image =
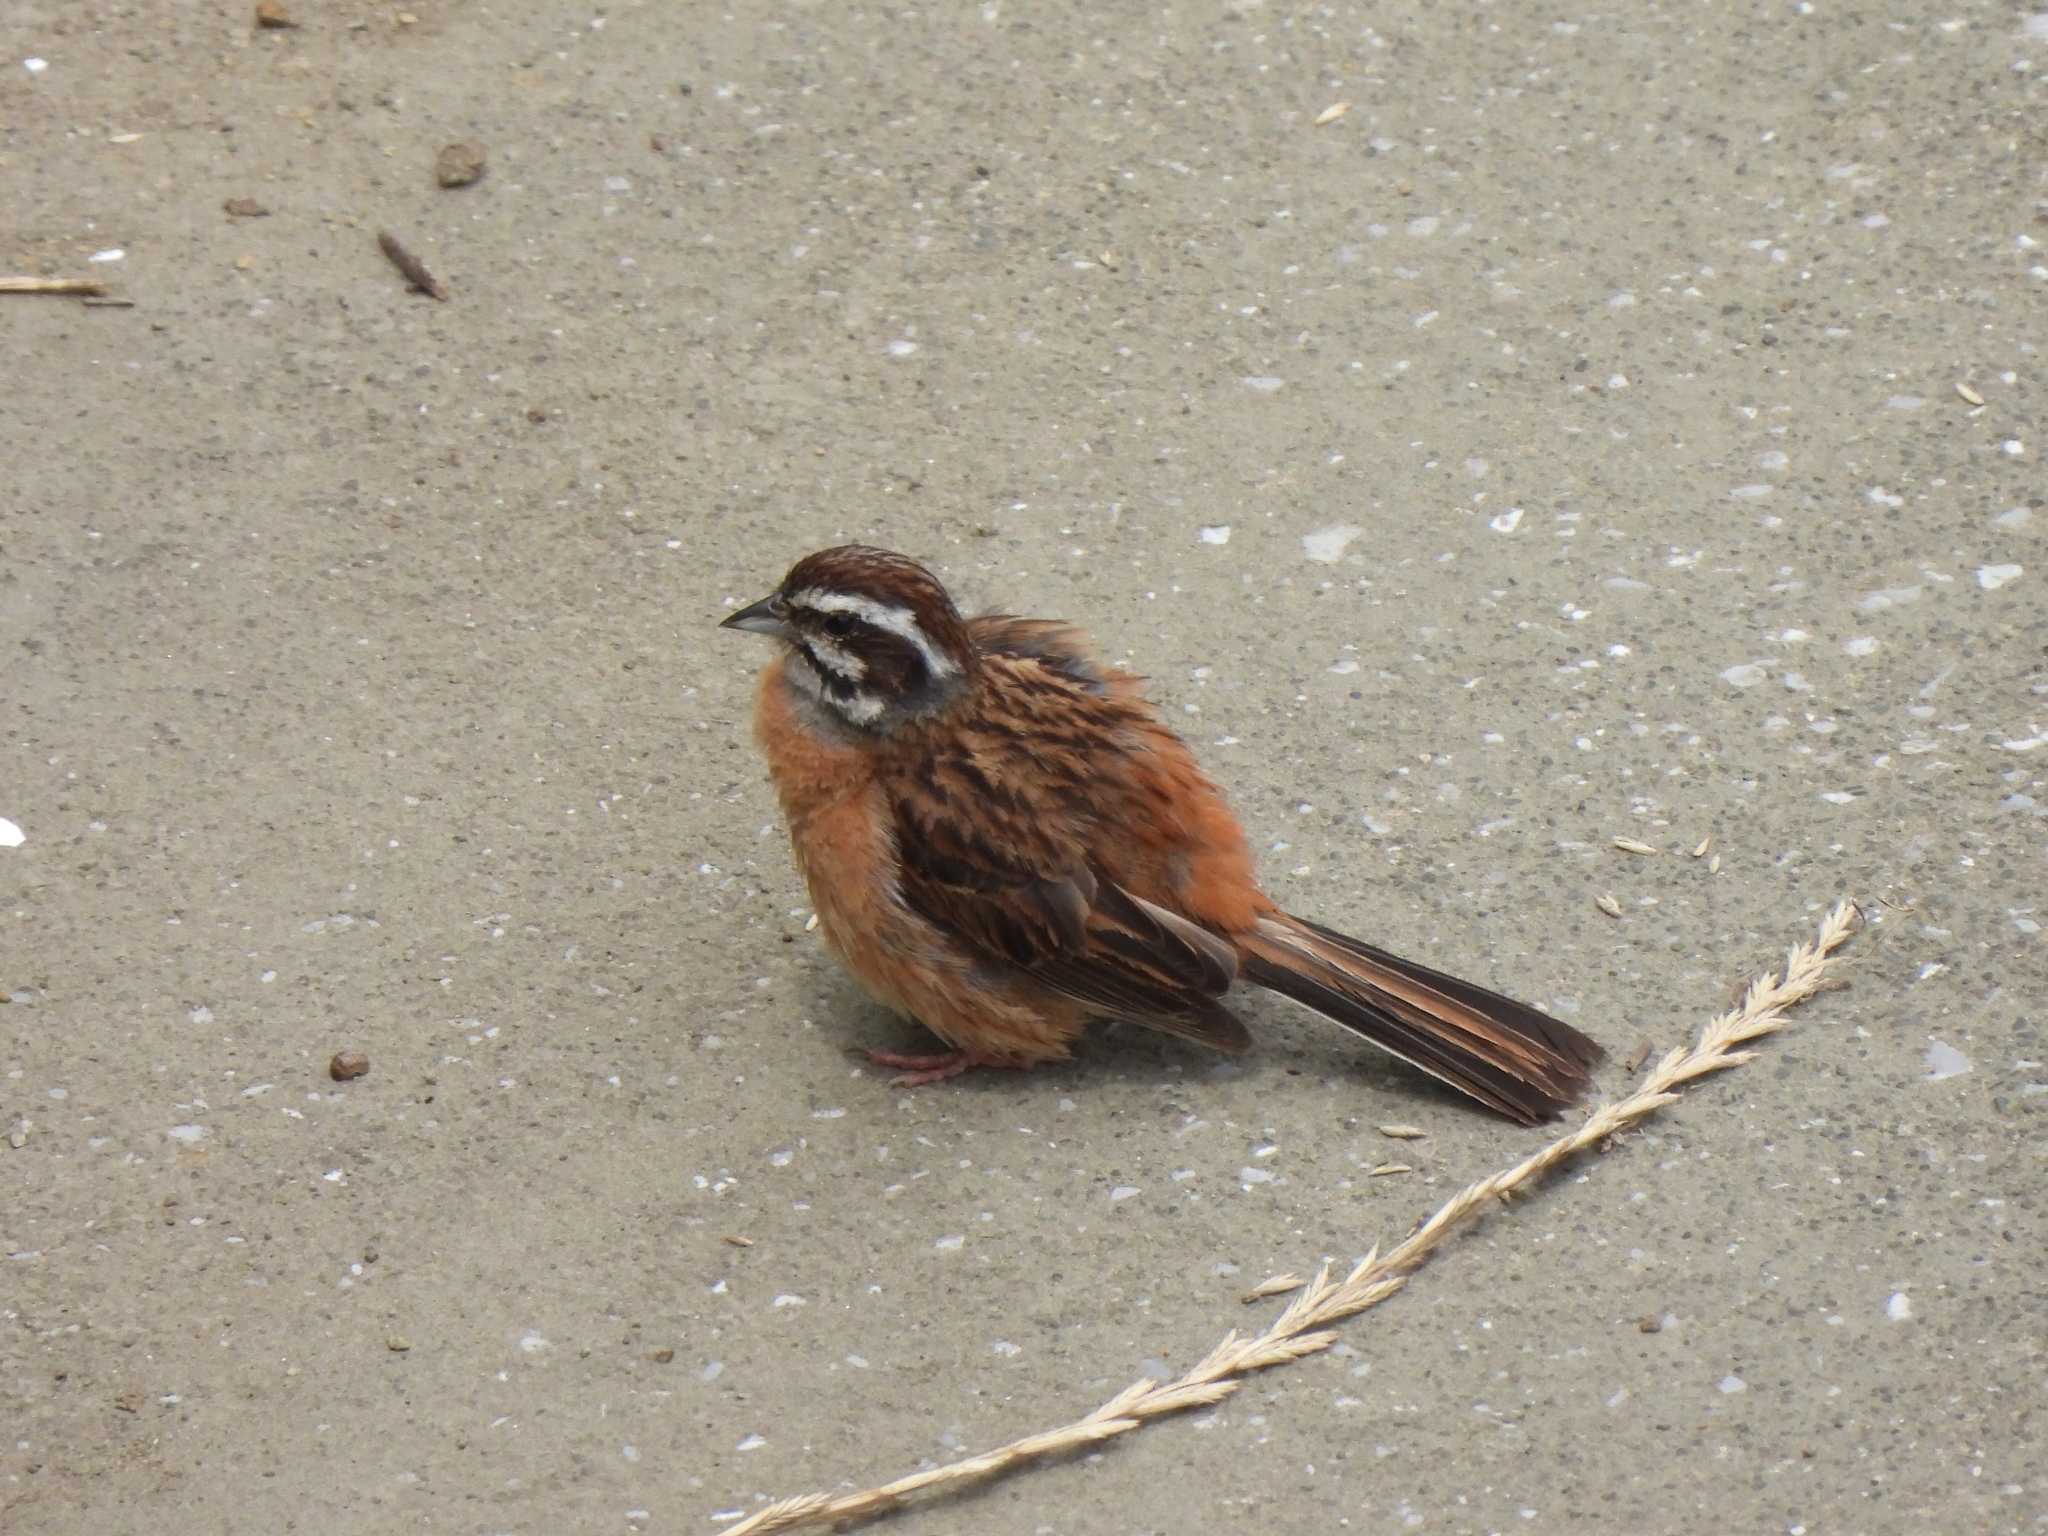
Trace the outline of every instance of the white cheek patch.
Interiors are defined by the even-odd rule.
[[[812,588],[790,594],[787,599],[790,604],[825,613],[847,613],[878,629],[901,638],[917,649],[931,678],[940,679],[954,675],[959,671],[953,662],[935,649],[910,610],[856,594]]]
[[[886,701],[877,695],[857,691],[850,694],[841,694],[828,687],[809,655],[799,649],[793,653],[784,674],[805,696],[850,723],[863,726],[870,725],[886,711]]]
[[[857,692],[846,697],[830,696],[826,702],[853,723],[864,725],[871,724],[883,714],[887,705],[880,696]]]
[[[803,634],[801,644],[817,662],[850,682],[860,682],[866,677],[866,662],[834,642],[821,636]]]

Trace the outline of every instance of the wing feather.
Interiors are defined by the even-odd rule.
[[[1007,669],[1002,697],[1027,711],[1028,733],[994,721],[953,722],[944,734],[921,742],[916,771],[890,780],[903,900],[973,954],[1006,964],[1103,1015],[1137,1022],[1232,1052],[1249,1048],[1249,1033],[1218,1000],[1237,975],[1236,951],[1221,937],[1114,884],[1089,853],[1095,838],[1114,833],[1096,826],[1083,770],[1091,755],[1071,734],[1087,729],[1085,713],[1073,709],[1077,689],[1094,693],[1106,686],[1076,633],[1062,624],[1007,619],[975,621],[978,641],[1004,648],[984,661]]]

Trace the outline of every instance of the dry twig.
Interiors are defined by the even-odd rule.
[[[101,296],[106,293],[106,285],[99,280],[86,278],[50,278],[31,276],[0,276],[0,293]]]
[[[436,299],[444,302],[449,298],[446,289],[432,274],[420,259],[409,250],[390,231],[379,231],[377,238],[380,249],[414,287]]]
[[[758,1536],[810,1526],[865,1519],[899,1507],[913,1494],[1003,1475],[1046,1456],[1078,1450],[1136,1430],[1151,1420],[1217,1403],[1232,1394],[1250,1372],[1276,1367],[1329,1348],[1340,1338],[1331,1326],[1395,1295],[1456,1230],[1585,1149],[1595,1147],[1679,1098],[1681,1088],[1702,1077],[1751,1061],[1757,1053],[1742,1046],[1784,1027],[1788,1010],[1825,989],[1829,956],[1847,940],[1859,921],[1853,904],[1843,900],[1823,921],[1815,938],[1790,950],[1783,970],[1752,980],[1739,1006],[1710,1021],[1694,1046],[1672,1049],[1628,1098],[1593,1109],[1581,1125],[1509,1168],[1472,1184],[1448,1201],[1383,1258],[1375,1247],[1341,1280],[1332,1281],[1326,1264],[1263,1333],[1245,1340],[1232,1331],[1187,1373],[1170,1383],[1141,1378],[1078,1421],[963,1460],[848,1495],[807,1494],[772,1503],[726,1531],[726,1536]]]

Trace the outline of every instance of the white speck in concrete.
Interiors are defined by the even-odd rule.
[[[1276,376],[1249,376],[1242,381],[1247,387],[1262,393],[1272,393],[1281,389],[1286,381]]]
[[[1728,495],[1734,499],[1760,499],[1774,494],[1775,487],[1767,483],[1751,483],[1732,488]]]
[[[803,1306],[807,1304],[806,1299],[799,1295],[788,1293],[776,1295],[771,1304],[773,1308],[778,1309]]]
[[[189,1021],[196,1025],[207,1025],[214,1022],[214,1015],[210,1007],[202,1005],[192,1009],[189,1014]]]
[[[1904,1292],[1895,1292],[1889,1298],[1886,1305],[1886,1314],[1889,1319],[1896,1322],[1908,1320],[1913,1315],[1909,1298]]]
[[[1110,1192],[1109,1198],[1112,1203],[1119,1203],[1139,1195],[1143,1192],[1138,1186],[1120,1185],[1113,1188]]]
[[[758,1433],[749,1435],[736,1444],[736,1450],[743,1452],[753,1451],[764,1447],[767,1443],[766,1438]]]
[[[46,60],[40,57],[30,57],[23,60],[23,67],[32,75],[40,75],[46,71],[49,66]]]
[[[1764,681],[1767,675],[1766,665],[1757,663],[1742,663],[1725,669],[1720,675],[1722,680],[1735,687],[1742,688],[1752,687]]]
[[[887,345],[886,350],[890,356],[902,358],[913,355],[918,349],[918,343],[905,338],[899,338],[890,341]]]
[[[934,1245],[937,1250],[946,1252],[959,1251],[964,1245],[965,1238],[963,1234],[948,1234],[937,1239]]]
[[[1996,590],[2019,578],[2024,570],[2020,564],[2005,563],[1979,567],[1976,573],[1978,584],[1985,590]]]
[[[1747,1384],[1740,1376],[1731,1373],[1720,1380],[1717,1388],[1724,1394],[1734,1394],[1744,1392]]]
[[[1930,1042],[1924,1057],[1929,1080],[1939,1080],[1968,1073],[1972,1070],[1972,1062],[1963,1052],[1937,1039]]]
[[[1212,545],[1224,545],[1229,542],[1232,530],[1229,525],[1210,525],[1199,528],[1199,537],[1201,542]]]
[[[0,848],[9,848],[21,846],[27,840],[24,831],[14,822],[5,818],[0,818]]]
[[[167,1134],[171,1139],[188,1144],[195,1144],[204,1139],[210,1134],[208,1128],[194,1124],[184,1124],[170,1127]]]
[[[523,1354],[537,1354],[550,1348],[550,1341],[537,1331],[529,1329],[522,1334],[518,1341],[518,1347]]]
[[[1992,520],[1995,526],[2014,529],[2026,526],[2031,521],[2032,509],[2024,505],[2010,508],[1996,515]]]
[[[1334,563],[1342,558],[1348,546],[1365,532],[1358,525],[1340,524],[1320,529],[1303,536],[1302,541],[1304,551],[1309,559],[1322,563]]]
[[[724,1362],[720,1360],[714,1360],[707,1363],[698,1373],[701,1381],[708,1383],[716,1380],[724,1371]]]
[[[1878,641],[1873,636],[1857,636],[1844,641],[1843,650],[1852,657],[1864,657],[1873,654],[1878,647]]]
[[[1489,525],[1494,531],[1504,534],[1513,533],[1521,522],[1525,511],[1519,507],[1511,507],[1491,519]]]
[[[1922,590],[1918,585],[1870,591],[1858,598],[1857,607],[1866,612],[1879,612],[1914,602],[1921,596]]]

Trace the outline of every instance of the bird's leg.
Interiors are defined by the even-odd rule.
[[[961,1050],[927,1054],[903,1053],[871,1049],[865,1053],[873,1065],[897,1070],[898,1075],[891,1080],[895,1087],[915,1087],[948,1080],[976,1067],[1006,1067],[1020,1064]]]

